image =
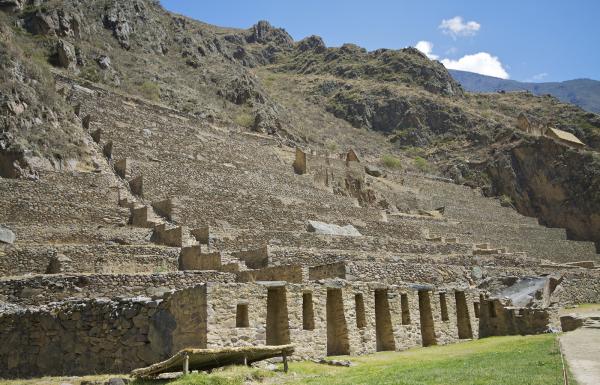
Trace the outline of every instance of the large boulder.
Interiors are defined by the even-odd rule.
[[[57,44],[57,58],[59,66],[69,69],[69,68],[73,68],[76,66],[77,60],[75,47],[70,43],[62,39],[60,39]]]
[[[12,244],[15,242],[16,238],[14,232],[7,228],[2,226],[0,226],[0,243]]]
[[[342,226],[316,221],[309,220],[307,223],[307,231],[316,233],[317,234],[331,235],[346,236],[363,236],[354,226],[350,225]]]

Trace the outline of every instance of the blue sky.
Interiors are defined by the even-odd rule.
[[[600,80],[600,0],[560,0],[451,1],[333,0],[278,0],[225,0],[215,1],[161,0],[161,4],[167,9],[208,23],[227,27],[248,28],[258,20],[265,19],[277,26],[285,28],[296,40],[314,34],[322,36],[328,46],[338,46],[347,42],[355,43],[370,50],[381,48],[402,48],[419,44],[419,48],[442,61],[447,67],[461,69],[523,81],[559,81],[577,78],[590,78]]]

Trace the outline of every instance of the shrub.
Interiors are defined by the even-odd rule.
[[[327,141],[326,146],[327,150],[332,153],[336,152],[338,148],[337,144],[333,141],[329,140],[331,141]]]
[[[254,125],[255,119],[251,114],[247,113],[240,113],[240,114],[236,116],[235,120],[234,120],[237,125],[247,128],[251,128]]]
[[[500,201],[501,206],[506,207],[514,207],[514,203],[511,197],[507,195],[503,194],[504,195],[501,195],[499,199]]]
[[[401,161],[400,159],[389,154],[385,154],[387,155],[383,155],[381,161],[383,165],[389,168],[394,169],[400,169],[402,168]]]
[[[425,159],[419,156],[417,156],[414,160],[414,164],[420,172],[427,172],[431,171],[431,167],[428,161]]]
[[[160,89],[158,85],[157,84],[150,81],[144,81],[139,88],[140,94],[145,98],[152,101],[159,101],[160,99]]]

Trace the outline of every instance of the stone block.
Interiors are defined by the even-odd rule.
[[[137,177],[132,179],[128,182],[132,193],[139,196],[143,196],[143,176],[139,176]]]
[[[129,178],[128,158],[124,158],[114,163],[114,168],[117,175],[122,178],[125,179]]]
[[[207,253],[201,253],[201,247],[199,246],[194,246],[182,248],[179,258],[179,270],[220,270],[222,266],[221,255],[219,252]]]

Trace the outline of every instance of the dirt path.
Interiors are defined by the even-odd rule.
[[[566,333],[560,337],[562,349],[568,364],[579,385],[600,385],[600,328],[592,328],[584,327],[574,331]]]

